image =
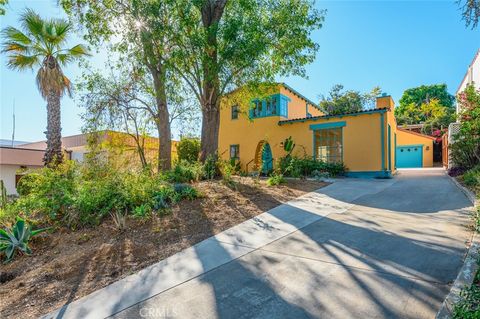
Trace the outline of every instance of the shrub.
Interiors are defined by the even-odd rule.
[[[195,162],[198,161],[198,158],[201,147],[200,140],[197,138],[181,138],[177,145],[177,152],[179,161]]]
[[[238,160],[232,159],[230,160],[219,161],[218,164],[221,176],[222,176],[223,182],[229,185],[233,184],[232,175],[237,174],[240,172],[240,163]]]
[[[56,168],[43,168],[23,177],[22,195],[15,201],[0,209],[0,224],[9,225],[14,222],[16,216],[34,217],[41,220],[46,217],[51,222],[61,223],[72,228],[87,225],[98,225],[109,213],[119,228],[124,228],[123,217],[127,214],[131,214],[136,217],[145,217],[154,209],[158,210],[166,208],[182,199],[192,199],[198,196],[197,190],[189,185],[177,183],[184,183],[199,180],[204,175],[203,167],[199,162],[191,163],[180,161],[173,170],[162,175],[153,175],[148,171],[126,171],[113,168],[106,163],[86,163],[79,165],[72,162],[68,162]],[[167,181],[178,184],[173,185]]]
[[[27,175],[20,178],[24,181],[20,191],[24,194],[14,205],[15,209],[19,212],[39,213],[48,216],[50,219],[55,220],[62,216],[65,212],[73,204],[76,185],[77,171],[76,163],[72,161],[68,161],[55,168],[47,167],[41,169],[34,172],[32,176]]]
[[[193,199],[198,197],[198,191],[191,186],[187,184],[183,184],[179,183],[174,185],[165,185],[155,194],[154,199],[154,206],[153,206],[155,210],[162,210],[168,208],[172,205],[183,199]]]
[[[285,183],[285,180],[282,174],[273,173],[269,178],[268,178],[266,182],[268,186],[274,186],[279,185]]]
[[[220,175],[220,170],[219,166],[218,155],[213,155],[211,154],[207,156],[207,157],[204,164],[204,174],[205,178],[209,179],[213,179],[218,176]]]
[[[449,169],[448,170],[448,174],[453,177],[456,177],[464,174],[467,169],[462,167],[453,167]]]
[[[460,292],[460,299],[458,303],[454,305],[453,311],[452,318],[457,319],[473,319],[480,318],[480,284],[479,286],[480,278],[480,272],[477,272],[476,277],[473,284],[469,287],[463,288]]]
[[[309,177],[314,175],[314,173],[317,175],[321,173],[327,173],[331,176],[343,175],[345,173],[346,169],[343,163],[330,163],[319,161],[313,159],[307,158],[285,157],[280,160],[279,166],[282,173],[286,176],[297,177],[295,178],[304,177]]]
[[[467,186],[474,187],[479,187],[480,185],[480,165],[478,165],[467,172],[466,171],[462,177],[463,181]]]
[[[449,145],[453,162],[455,166],[467,169],[474,167],[478,163],[478,159],[475,155],[475,151],[477,147],[475,140],[470,138],[457,136],[457,138],[455,142]]]
[[[467,86],[465,90],[458,95],[457,100],[461,110],[460,117],[460,129],[459,133],[455,135],[455,142],[450,145],[452,158],[456,166],[467,168],[471,168],[480,163],[480,90],[476,90],[473,84]]]
[[[143,218],[149,215],[152,209],[151,209],[150,205],[146,204],[142,204],[142,205],[135,207],[133,212],[133,216],[137,218]]]
[[[196,181],[198,181],[202,179],[204,175],[204,170],[202,166],[199,162],[192,162],[192,163],[185,161],[180,161],[175,164],[173,169],[165,173],[165,178],[168,182],[175,183],[186,183]]]
[[[124,186],[120,177],[119,178],[109,176],[98,180],[85,181],[79,186],[78,193],[73,209],[78,215],[68,217],[67,226],[75,226],[78,224],[87,225],[85,224],[93,225],[98,224],[101,220],[104,217],[112,211],[122,211],[127,209],[127,197],[124,191]]]
[[[174,184],[174,189],[176,193],[180,194],[180,199],[185,199],[192,200],[200,196],[198,192],[197,189],[196,189],[190,185],[186,184]]]
[[[39,187],[43,181],[42,174],[34,172],[32,172],[22,176],[19,180],[17,186],[17,191],[20,196],[24,196],[29,195],[32,191],[33,190]]]
[[[26,223],[24,219],[17,217],[16,223],[11,230],[5,229],[6,230],[0,229],[0,252],[4,253],[6,257],[6,263],[12,260],[16,252],[19,251],[30,256],[31,250],[28,244],[31,238],[47,229],[32,230],[30,226]]]

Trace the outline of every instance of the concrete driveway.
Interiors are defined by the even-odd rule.
[[[403,171],[392,180],[345,179],[272,210],[209,239],[138,274],[103,289],[97,293],[82,299],[51,316],[100,318],[112,315],[116,318],[370,318],[433,318],[438,310],[461,266],[466,252],[466,243],[473,233],[467,228],[471,204],[463,193],[439,169]]]

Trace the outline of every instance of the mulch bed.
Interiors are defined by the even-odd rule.
[[[292,180],[281,186],[269,187],[262,181],[237,177],[233,186],[228,186],[220,181],[205,181],[194,185],[203,193],[202,197],[192,201],[183,201],[170,209],[166,216],[155,215],[145,219],[128,218],[126,231],[121,232],[116,229],[112,220],[107,218],[100,226],[93,228],[86,228],[74,231],[62,228],[52,233],[44,233],[33,240],[31,244],[33,256],[17,256],[13,262],[0,265],[0,318],[33,318],[50,312],[64,305],[170,256],[209,237],[305,193],[318,189],[327,184],[321,182]]]

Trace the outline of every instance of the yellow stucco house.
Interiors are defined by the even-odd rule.
[[[354,177],[390,177],[399,167],[433,167],[433,138],[403,130],[397,126],[394,114],[394,101],[389,95],[378,96],[375,109],[348,114],[326,116],[317,105],[286,84],[281,83],[254,90],[239,89],[223,97],[221,104],[219,136],[219,154],[224,159],[238,159],[243,170],[248,172],[271,168],[285,153],[281,143],[287,138],[291,136],[296,145],[294,155],[301,157],[305,156],[328,162],[343,162],[348,170],[347,175]]]

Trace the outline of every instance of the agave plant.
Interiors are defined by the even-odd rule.
[[[31,250],[28,244],[30,239],[34,236],[48,229],[49,228],[40,229],[36,230],[32,230],[30,226],[26,223],[24,219],[17,217],[16,223],[11,230],[5,229],[6,230],[0,229],[0,252],[4,252],[6,256],[6,262],[11,261],[14,256],[16,251],[18,250],[23,253],[29,255],[31,254]]]

